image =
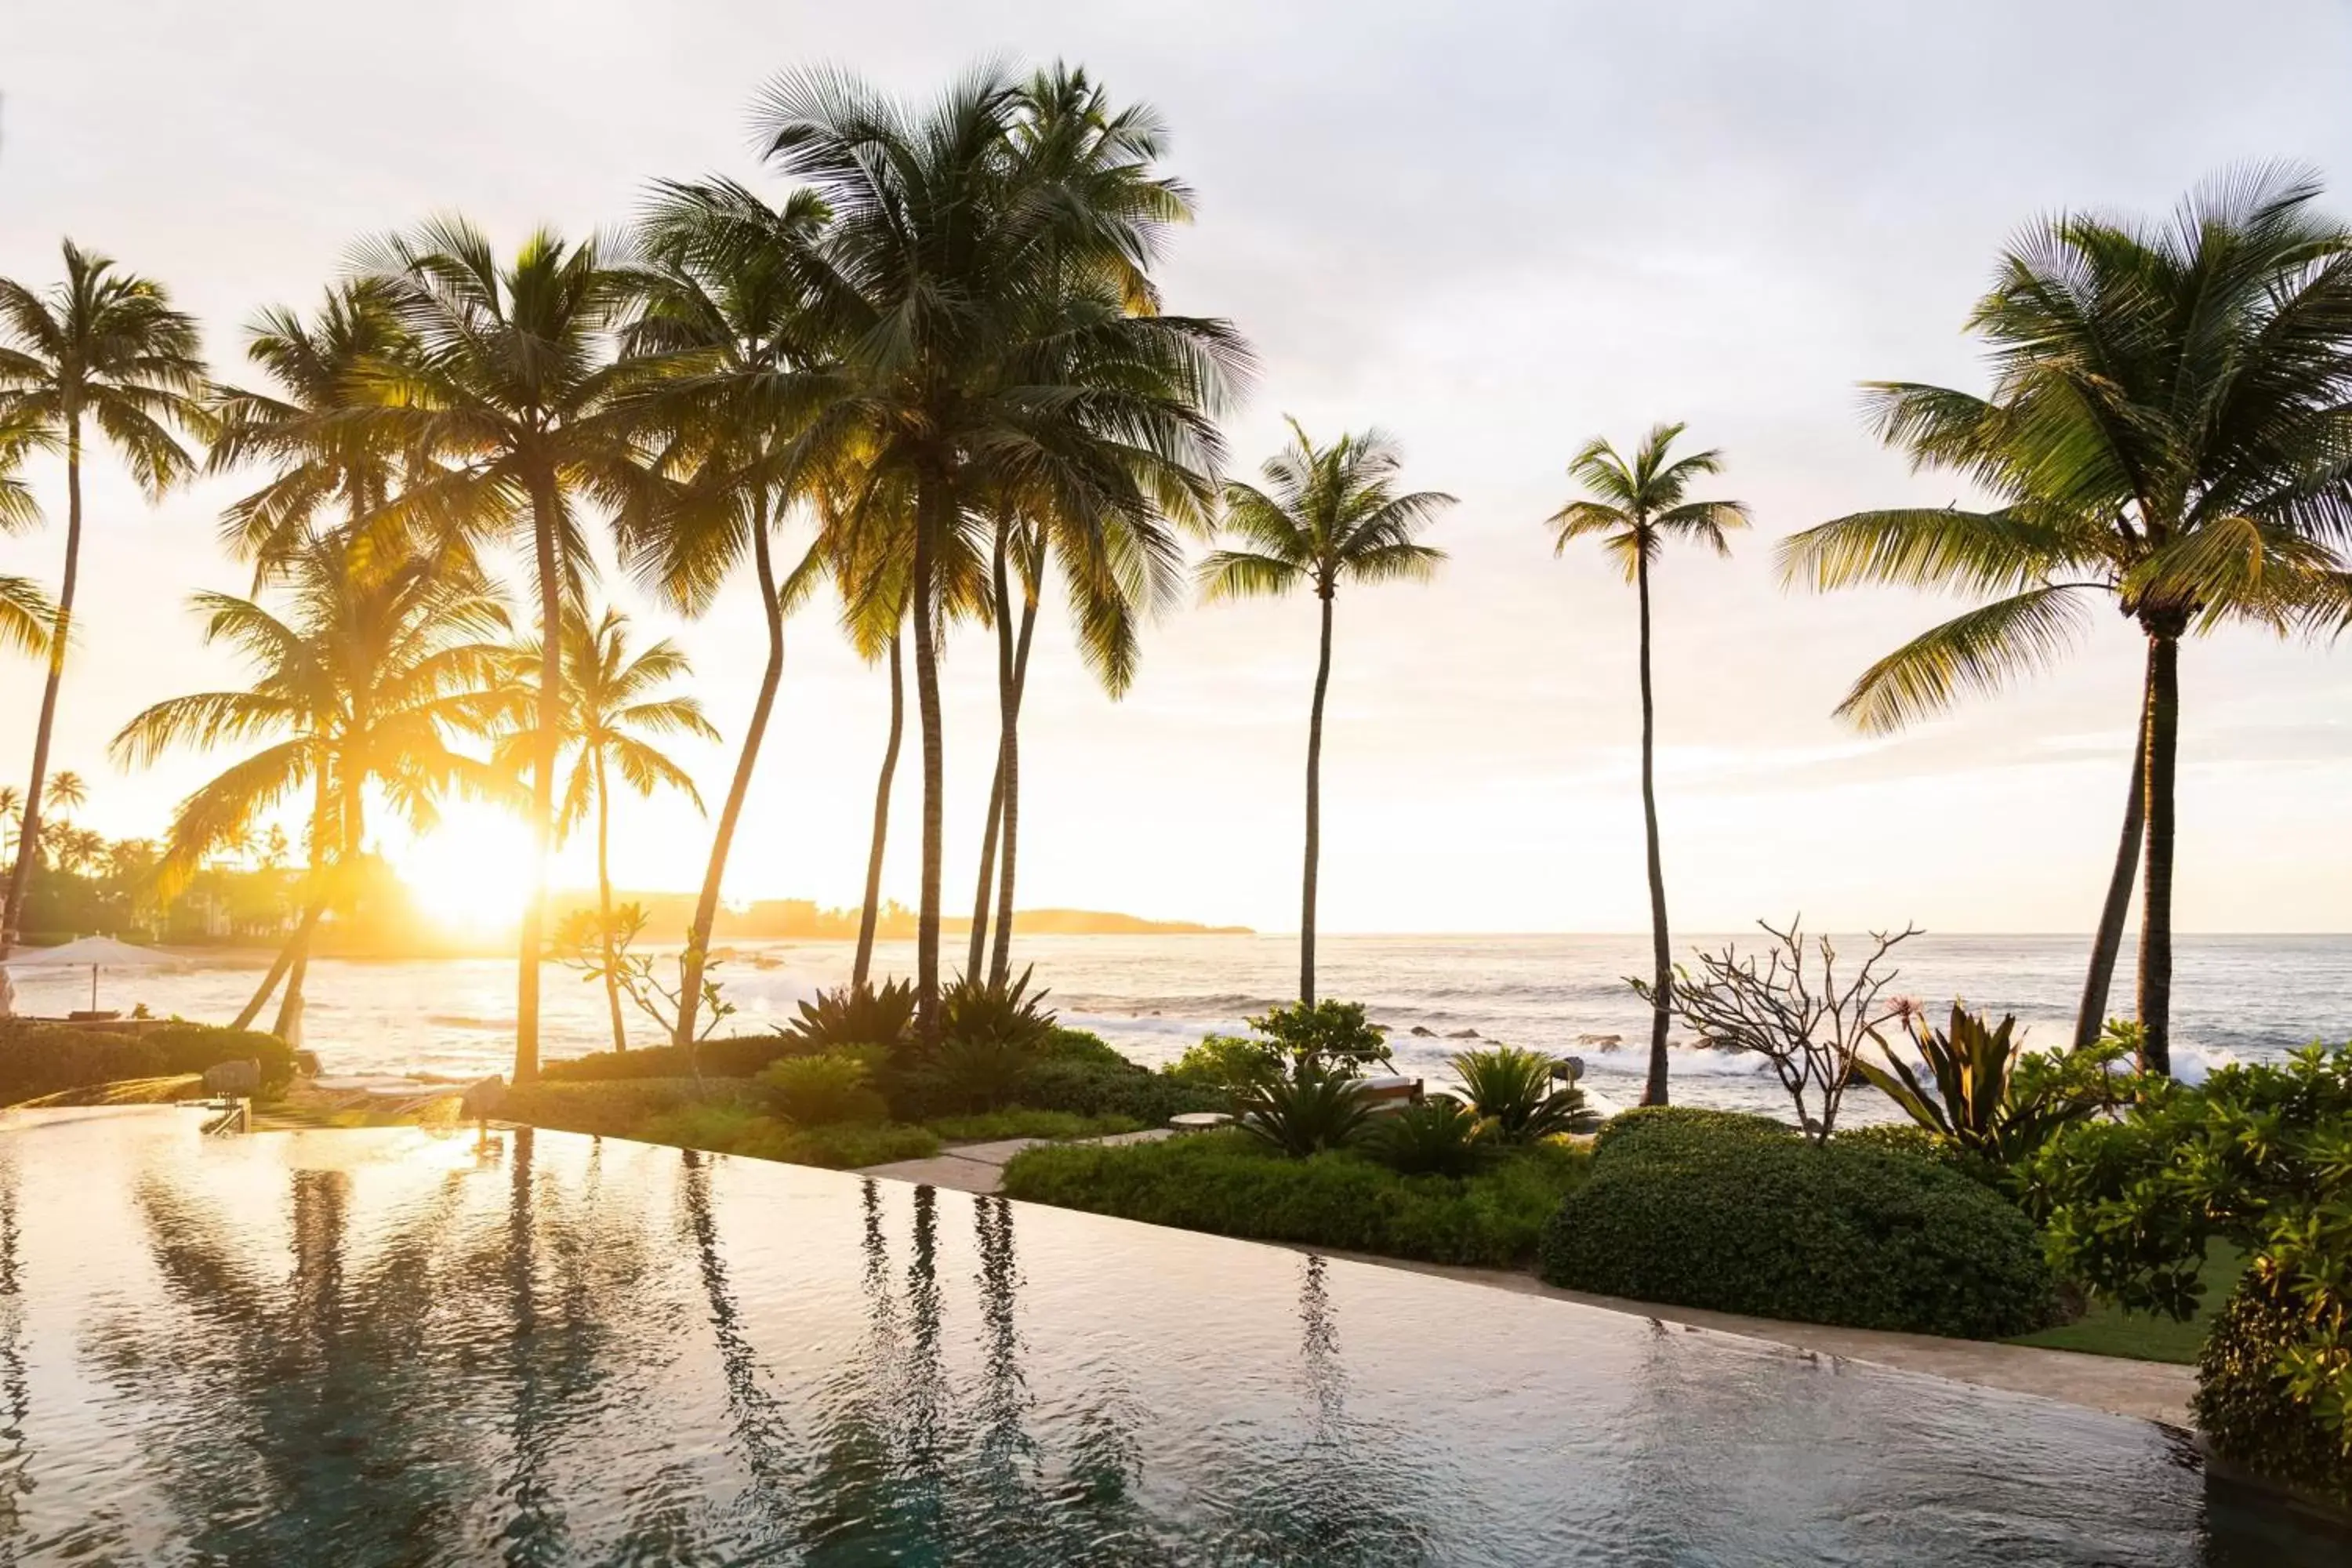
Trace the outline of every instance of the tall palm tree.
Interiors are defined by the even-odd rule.
[[[1726,531],[1747,527],[1748,511],[1741,501],[1688,500],[1692,481],[1719,473],[1721,455],[1713,448],[1672,458],[1671,447],[1685,427],[1677,423],[1654,426],[1629,462],[1603,439],[1593,439],[1572,459],[1568,472],[1588,493],[1566,505],[1550,519],[1558,555],[1575,539],[1597,535],[1636,588],[1639,609],[1639,680],[1642,717],[1641,775],[1654,953],[1653,1015],[1650,1060],[1643,1104],[1665,1105],[1669,1095],[1667,1040],[1672,998],[1673,973],[1654,773],[1654,708],[1651,656],[1653,641],[1650,584],[1652,566],[1670,539],[1688,539],[1712,546],[1720,556],[1730,552]]]
[[[491,533],[520,532],[531,542],[541,653],[530,806],[534,868],[520,931],[515,1081],[537,1079],[548,856],[554,830],[554,779],[562,719],[562,605],[578,600],[592,563],[578,506],[591,498],[615,509],[635,502],[641,491],[634,450],[612,405],[623,374],[615,363],[614,329],[632,295],[615,243],[593,240],[571,245],[551,231],[537,232],[503,262],[482,233],[460,218],[441,218],[377,243],[362,254],[364,269],[389,290],[411,352],[374,368],[384,437],[397,447],[432,455],[446,468],[409,485],[383,509],[387,523],[422,534],[467,540]]]
[[[612,774],[642,797],[666,786],[686,795],[700,811],[704,804],[690,776],[648,737],[685,734],[716,742],[719,737],[696,698],[657,696],[661,688],[692,674],[686,653],[666,638],[637,651],[629,647],[626,616],[608,607],[593,624],[577,609],[567,609],[563,618],[566,678],[562,747],[572,762],[558,809],[558,834],[566,836],[594,812],[596,834],[597,876],[604,980],[615,1050],[627,1049],[618,977],[609,857]],[[536,735],[523,730],[501,739],[501,762],[521,773],[535,761]],[[523,668],[541,663],[538,647],[526,643],[518,650]]]
[[[1189,213],[1189,194],[1170,179],[1093,180],[1032,139],[1045,91],[988,68],[970,74],[928,109],[911,112],[836,73],[787,75],[770,87],[759,112],[761,142],[781,173],[804,183],[835,216],[799,258],[835,352],[828,363],[778,381],[807,417],[790,451],[794,465],[826,473],[851,530],[887,530],[907,561],[924,795],[916,974],[922,1028],[937,1029],[944,764],[938,668],[943,584],[961,562],[973,561],[991,500],[1050,496],[1069,514],[1117,515],[1157,536],[1161,518],[1204,507],[1222,447],[1213,416],[1248,365],[1246,350],[1225,322],[1160,313],[1147,281],[1169,226]],[[1140,109],[1120,117],[1116,134],[1129,164],[1156,164],[1164,139],[1156,120]]]
[[[294,971],[275,1028],[283,1036],[300,1014],[300,974],[320,918],[346,888],[364,842],[365,814],[371,793],[420,832],[434,826],[441,797],[454,788],[493,793],[492,777],[452,742],[481,732],[495,717],[506,660],[504,612],[461,560],[423,554],[383,568],[344,536],[328,535],[284,563],[289,602],[276,611],[253,599],[203,592],[191,604],[204,618],[205,641],[227,644],[257,671],[251,687],[177,696],[144,710],[112,740],[111,753],[123,765],[145,765],[177,745],[201,750],[260,745],[184,799],[176,809],[158,873],[166,889],[182,885],[219,846],[248,839],[258,822],[310,787],[309,870],[299,924],[234,1026],[248,1026],[289,970]]]
[[[2168,224],[2067,214],[2034,224],[2011,245],[1968,325],[1990,346],[1994,383],[1988,397],[1904,382],[1869,387],[1877,433],[1922,465],[1957,469],[2005,502],[1996,510],[1909,510],[1857,514],[1796,535],[1783,546],[1783,574],[1822,589],[1875,581],[1998,596],[1923,634],[1867,669],[1839,710],[1864,730],[1884,732],[1945,708],[1962,689],[1990,690],[2053,661],[2085,631],[2088,602],[2108,594],[2147,640],[2136,774],[2146,837],[2137,1007],[2147,1070],[2168,1073],[2179,641],[2227,620],[2325,627],[2343,616],[2352,518],[2345,404],[2352,393],[2352,231],[2311,211],[2320,185],[2299,169],[2255,168],[2231,174],[2191,193]],[[2137,832],[2129,813],[2077,1032],[2094,1029],[2117,946]]]
[[[0,914],[0,956],[15,942],[39,839],[41,804],[78,586],[83,518],[81,474],[88,429],[116,448],[141,486],[153,498],[193,472],[194,462],[173,431],[203,436],[211,423],[203,401],[207,384],[195,320],[172,307],[165,289],[68,241],[62,243],[65,279],[45,291],[0,278],[0,427],[64,450],[68,497],[66,556],[47,648],[48,668],[36,733],[24,828]]]
[[[695,1041],[701,978],[729,858],[783,672],[786,614],[810,577],[805,568],[782,577],[773,556],[773,537],[810,482],[782,458],[797,414],[776,395],[775,375],[820,358],[816,318],[794,261],[826,216],[820,202],[800,192],[775,208],[733,181],[658,185],[642,225],[654,264],[637,279],[641,309],[625,339],[646,378],[630,401],[630,413],[660,439],[656,470],[672,481],[628,525],[626,544],[641,578],[682,612],[698,616],[749,557],[768,636],[761,678],[717,826],[687,942],[675,1042],[688,1047]]]
[[[1430,581],[1445,557],[1443,552],[1417,542],[1417,537],[1455,498],[1439,491],[1397,492],[1402,453],[1392,438],[1376,429],[1346,435],[1319,449],[1293,418],[1291,446],[1262,466],[1264,489],[1236,480],[1225,485],[1223,525],[1244,547],[1213,551],[1199,569],[1205,600],[1286,595],[1306,585],[1320,602],[1319,654],[1310,716],[1306,776],[1306,825],[1301,901],[1300,1001],[1315,1002],[1315,943],[1320,837],[1320,751],[1331,662],[1334,601],[1339,585]]]
[[[12,533],[38,523],[41,516],[34,495],[16,471],[25,456],[49,446],[40,425],[22,419],[11,423],[0,422],[0,533]],[[0,645],[37,658],[47,652],[55,609],[45,592],[29,577],[0,574]]]

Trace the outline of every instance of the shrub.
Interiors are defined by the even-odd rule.
[[[1223,1092],[1178,1082],[1119,1058],[1114,1064],[1087,1059],[1050,1058],[1034,1063],[1024,1071],[1012,1097],[1020,1106],[1072,1112],[1083,1116],[1122,1116],[1147,1126],[1163,1126],[1174,1114],[1229,1109],[1229,1098]]]
[[[2325,1497],[2339,1506],[2352,1506],[2352,1472],[2342,1438],[2319,1417],[2307,1399],[2300,1398],[2283,1365],[2309,1331],[2298,1303],[2278,1276],[2247,1272],[2210,1329],[2199,1363],[2200,1383],[2192,1405],[2196,1426],[2221,1458],[2271,1479]]]
[[[971,978],[960,978],[941,991],[940,1000],[940,1038],[946,1044],[991,1045],[1026,1055],[1040,1050],[1055,1029],[1055,1015],[1042,1005],[1047,992],[1028,993],[1034,971],[1032,965],[1003,986]]]
[[[753,1089],[745,1079],[632,1079],[572,1083],[542,1081],[509,1088],[498,1113],[504,1119],[551,1129],[604,1136],[638,1137],[647,1119],[689,1105],[700,1104],[738,1107],[749,1112],[756,1110]]]
[[[197,1073],[223,1062],[254,1059],[260,1065],[263,1093],[275,1093],[294,1076],[293,1050],[274,1036],[180,1022],[138,1035],[12,1020],[0,1023],[0,1104],[12,1104],[62,1090],[117,1081]]]
[[[1888,1052],[1885,1068],[1857,1058],[1854,1070],[1893,1101],[1919,1127],[1984,1158],[2005,1164],[2030,1153],[2063,1125],[2087,1118],[2099,1107],[2082,1086],[2093,1079],[2103,1084],[2121,1048],[2111,1039],[2059,1058],[2025,1058],[2012,1015],[1992,1027],[1955,1002],[1946,1031],[1927,1028],[1916,1014],[1905,1015],[1904,1026],[1912,1048],[1927,1072],[1924,1081],[1900,1056]]]
[[[2057,1292],[2032,1223],[1998,1195],[1958,1172],[1928,1160],[1844,1142],[1817,1145],[1765,1119],[1651,1110],[1597,1146],[1591,1180],[1565,1200],[1542,1238],[1541,1274],[1553,1284],[1628,1298],[1788,1320],[1990,1339],[2030,1331],[2053,1321]]]
[[[1436,1094],[1380,1120],[1365,1139],[1369,1153],[1390,1168],[1409,1174],[1467,1175],[1486,1163],[1496,1150],[1492,1123],[1481,1119],[1471,1108],[1451,1095]]]
[[[583,1082],[695,1077],[751,1078],[784,1055],[804,1054],[811,1048],[785,1036],[771,1035],[726,1037],[704,1041],[695,1047],[691,1060],[673,1045],[648,1047],[616,1052],[607,1051],[543,1064],[541,1070],[544,1081]]]
[[[1355,1078],[1302,1062],[1294,1074],[1255,1088],[1236,1097],[1234,1102],[1244,1131],[1286,1153],[1296,1157],[1343,1147],[1363,1133],[1370,1110]]]
[[[1118,1115],[1084,1116],[1067,1111],[1014,1108],[981,1114],[935,1119],[926,1124],[940,1138],[954,1142],[993,1142],[1015,1139],[1061,1140],[1106,1136],[1140,1130],[1140,1124],[1132,1119]]]
[[[1178,1061],[1162,1070],[1175,1081],[1230,1094],[1265,1084],[1284,1074],[1284,1058],[1275,1047],[1260,1040],[1227,1036],[1210,1036],[1187,1049]]]
[[[873,1125],[848,1123],[800,1130],[793,1134],[784,1152],[772,1157],[833,1169],[849,1169],[934,1156],[940,1151],[940,1138],[928,1128],[893,1123]]]
[[[898,1051],[910,1039],[917,1001],[911,984],[901,979],[876,988],[870,984],[855,983],[823,992],[797,1005],[798,1017],[784,1027],[785,1036],[808,1049],[820,1051],[868,1044]]]
[[[1029,1046],[1018,1040],[986,1035],[942,1039],[928,1073],[933,1096],[961,1110],[993,1110],[1011,1097],[1036,1059]]]
[[[1545,1144],[1512,1152],[1467,1180],[1402,1174],[1351,1152],[1330,1152],[1289,1159],[1234,1131],[1127,1145],[1052,1144],[1023,1152],[1006,1166],[1003,1191],[1010,1196],[1227,1236],[1298,1243],[1449,1263],[1505,1267],[1524,1262],[1562,1195],[1582,1179],[1588,1163],[1583,1150]]]
[[[1035,1055],[1040,1061],[1077,1062],[1138,1072],[1147,1071],[1094,1033],[1057,1026],[1049,1031],[1035,1047]]]
[[[1382,1032],[1369,1023],[1363,1004],[1328,1000],[1278,1005],[1265,1015],[1246,1021],[1277,1050],[1289,1058],[1294,1071],[1313,1068],[1349,1077],[1358,1076],[1368,1064],[1390,1062],[1391,1054]]]
[[[1506,1142],[1525,1142],[1561,1133],[1591,1131],[1600,1124],[1600,1118],[1588,1109],[1581,1090],[1570,1086],[1554,1089],[1551,1078],[1552,1059],[1538,1053],[1505,1045],[1490,1048],[1458,1053],[1449,1058],[1476,1114],[1493,1122],[1496,1134]]]
[[[802,1128],[769,1113],[753,1086],[740,1080],[629,1079],[575,1084],[540,1083],[511,1089],[502,1113],[508,1119],[553,1130],[624,1138],[787,1163],[847,1168],[929,1156],[940,1149],[939,1138],[927,1129],[893,1124],[845,1124]]]
[[[882,1096],[871,1086],[871,1064],[867,1057],[854,1051],[835,1051],[816,1055],[782,1058],[770,1064],[754,1080],[768,1092],[775,1108],[801,1128],[844,1122],[880,1122],[887,1119],[888,1108]]]

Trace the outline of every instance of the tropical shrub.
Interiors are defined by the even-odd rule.
[[[930,1099],[965,1110],[995,1110],[1011,1099],[1036,1060],[1031,1047],[1021,1040],[984,1034],[942,1038],[926,1075]]]
[[[1803,1321],[1980,1338],[2026,1333],[2054,1320],[2059,1301],[2032,1224],[1992,1190],[1935,1161],[1841,1141],[1819,1145],[1767,1119],[1659,1108],[1622,1118],[1597,1142],[1591,1180],[1569,1196],[1546,1229],[1540,1252],[1542,1276],[1553,1284],[1633,1299]]]
[[[941,1040],[950,1044],[991,1045],[1024,1055],[1040,1050],[1055,1029],[1055,1015],[1043,1005],[1046,991],[1028,994],[1034,965],[1001,985],[972,978],[960,978],[941,991],[940,1002]]]
[[[538,1082],[509,1087],[499,1105],[499,1117],[552,1130],[616,1137],[645,1137],[648,1120],[692,1105],[734,1107],[749,1115],[757,1114],[759,1096],[748,1080],[691,1078],[599,1079],[582,1082],[552,1081],[543,1079]]]
[[[1352,1152],[1327,1152],[1294,1160],[1238,1131],[1227,1131],[1127,1145],[1074,1144],[1043,1146],[1020,1152],[1005,1168],[1006,1195],[1194,1230],[1455,1264],[1508,1267],[1524,1263],[1562,1196],[1583,1179],[1589,1162],[1581,1147],[1546,1143],[1507,1152],[1467,1179],[1403,1174]]]
[[[1024,1069],[1012,1098],[1021,1106],[1090,1116],[1120,1116],[1146,1126],[1165,1125],[1171,1117],[1182,1113],[1229,1110],[1232,1102],[1224,1091],[1177,1081],[1120,1058],[1113,1062],[1050,1055]]]
[[[1242,1092],[1233,1101],[1243,1130],[1287,1154],[1300,1156],[1346,1146],[1362,1132],[1371,1112],[1354,1076],[1301,1062],[1290,1075]]]
[[[847,1169],[931,1156],[940,1151],[940,1140],[927,1129],[893,1124],[845,1123],[800,1129],[746,1104],[707,1102],[689,1103],[646,1120],[633,1135],[644,1141],[748,1157],[835,1169]]]
[[[83,1029],[22,1020],[0,1021],[0,1104],[13,1104],[61,1090],[122,1080],[198,1073],[223,1062],[252,1060],[260,1064],[262,1093],[272,1094],[282,1089],[294,1076],[293,1050],[275,1036],[178,1022],[140,1035]]]
[[[1141,1124],[1131,1118],[1117,1115],[1086,1116],[1071,1112],[1015,1107],[975,1115],[936,1118],[925,1124],[942,1140],[961,1142],[993,1142],[1018,1139],[1063,1140],[1108,1136],[1141,1130]]]
[[[2226,1241],[2247,1255],[2247,1274],[2210,1338],[2198,1401],[2199,1416],[2220,1458],[2352,1501],[2352,1045],[2332,1052],[2313,1046],[2281,1066],[2231,1066],[2215,1070],[2200,1090],[2150,1079],[2123,1120],[2070,1126],[2038,1152],[2021,1173],[2024,1203],[2045,1221],[2053,1260],[2095,1293],[2128,1308],[2188,1318],[2204,1289],[2199,1275],[2209,1241]],[[2311,1459],[2324,1441],[2335,1445],[2330,1466],[2315,1470]]]
[[[2081,1088],[2086,1071],[2103,1081],[2121,1051],[2109,1042],[2065,1054],[2082,1061],[2054,1062],[2025,1054],[2011,1015],[1993,1027],[1956,1001],[1946,1030],[1932,1030],[1915,1013],[1904,1016],[1905,1034],[1926,1071],[1925,1081],[1898,1053],[1887,1051],[1885,1067],[1859,1058],[1854,1070],[1887,1097],[1918,1126],[1974,1154],[2005,1164],[2029,1154],[2062,1125],[2093,1115],[2099,1103]]]
[[[815,1048],[796,1039],[774,1034],[718,1037],[698,1043],[690,1055],[668,1045],[596,1053],[543,1063],[540,1073],[543,1081],[570,1082],[610,1081],[635,1079],[691,1078],[699,1075],[719,1078],[750,1078],[785,1055],[807,1054]]]
[[[1278,1005],[1264,1015],[1246,1021],[1290,1062],[1294,1074],[1309,1068],[1349,1078],[1360,1076],[1370,1064],[1388,1064],[1391,1054],[1381,1031],[1369,1023],[1363,1004],[1326,1000],[1316,1003],[1298,1003]]]
[[[912,984],[902,980],[887,983],[877,988],[869,983],[854,983],[828,990],[820,990],[814,998],[797,1003],[797,1017],[783,1026],[784,1037],[810,1049],[829,1050],[856,1046],[878,1046],[896,1051],[910,1040],[917,1000]]]
[[[767,1090],[774,1108],[796,1125],[804,1128],[841,1122],[879,1122],[887,1119],[889,1107],[871,1083],[873,1064],[867,1055],[858,1051],[829,1051],[822,1054],[780,1058],[759,1074],[756,1081]],[[867,1047],[865,1051],[878,1053],[881,1047]]]
[[[1457,1053],[1449,1060],[1477,1115],[1493,1122],[1495,1134],[1506,1142],[1524,1142],[1556,1134],[1590,1131],[1598,1127],[1601,1119],[1588,1109],[1582,1092],[1571,1085],[1555,1089],[1551,1078],[1552,1060],[1542,1054],[1507,1046]]]
[[[1286,1068],[1280,1049],[1265,1041],[1233,1036],[1210,1036],[1187,1049],[1180,1059],[1162,1070],[1176,1081],[1232,1093],[1266,1083],[1282,1075]]]
[[[1455,1177],[1470,1175],[1499,1150],[1493,1124],[1452,1095],[1433,1094],[1381,1119],[1365,1135],[1365,1149],[1380,1163],[1406,1174],[1433,1174]]]

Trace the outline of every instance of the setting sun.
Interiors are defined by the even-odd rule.
[[[509,926],[522,910],[530,889],[532,844],[529,827],[509,811],[475,802],[451,803],[431,832],[413,837],[388,855],[424,910],[455,931],[487,931]]]

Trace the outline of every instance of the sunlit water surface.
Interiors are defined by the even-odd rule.
[[[185,1111],[13,1113],[0,1152],[0,1560],[356,1565],[460,1563],[1677,1564],[2286,1564],[2340,1561],[2338,1551],[2213,1502],[2185,1440],[2147,1425],[1481,1287],[1125,1222],[805,1169],[552,1133],[312,1132],[201,1141]]]

